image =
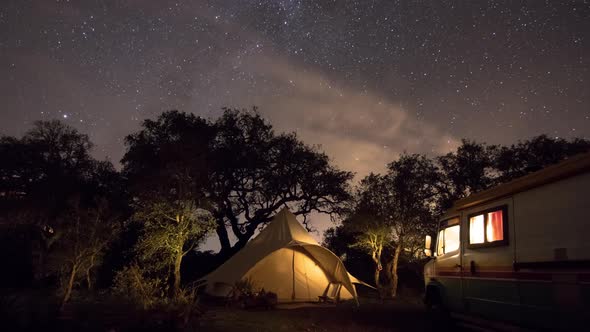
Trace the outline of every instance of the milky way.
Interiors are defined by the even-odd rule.
[[[21,135],[35,120],[58,118],[89,134],[96,145],[94,155],[117,163],[124,151],[123,136],[137,129],[141,120],[169,109],[178,109],[215,119],[223,106],[246,108],[256,105],[279,131],[296,131],[307,143],[321,146],[339,167],[362,174],[381,170],[402,151],[438,154],[453,150],[461,138],[505,144],[543,133],[558,137],[590,137],[590,3],[586,1],[367,1],[108,1],[3,1],[0,12],[0,134]]]

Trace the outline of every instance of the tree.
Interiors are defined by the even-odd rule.
[[[93,166],[93,161],[89,153],[92,145],[87,135],[79,133],[76,129],[54,119],[53,121],[38,121],[34,123],[34,127],[20,139],[12,137],[1,137],[0,142],[0,184],[0,190],[6,209],[17,213],[23,210],[38,211],[35,216],[30,216],[31,220],[35,218],[37,223],[51,224],[59,212],[64,209],[70,196],[78,191],[81,185],[88,177],[89,171]]]
[[[424,156],[415,154],[413,155],[403,155],[396,161],[389,164],[386,179],[388,193],[386,217],[388,213],[393,228],[396,247],[390,270],[392,281],[391,295],[395,297],[397,293],[398,277],[397,272],[399,257],[405,248],[416,247],[410,241],[420,239],[426,234],[430,233],[435,224],[434,211],[435,213],[436,186],[439,180],[438,172],[433,162]]]
[[[378,257],[385,247],[389,246],[394,249],[386,271],[391,282],[391,296],[395,297],[397,293],[398,277],[397,272],[400,255],[405,253],[411,256],[419,254],[415,251],[417,240],[430,233],[435,225],[434,220],[437,186],[439,175],[433,161],[421,155],[404,155],[388,165],[388,172],[384,175],[370,175],[363,180],[357,196],[357,204],[353,213],[362,216],[368,216],[357,220],[357,229],[361,230],[363,234],[357,238],[357,244],[365,247],[372,256]],[[378,275],[376,270],[376,280]]]
[[[341,224],[327,229],[324,233],[322,246],[327,248],[339,257],[344,263],[348,271],[362,280],[374,280],[375,274],[375,263],[365,249],[354,245],[358,239],[358,233],[351,229],[350,225],[354,223],[347,222],[351,219],[344,219]]]
[[[34,127],[21,138],[7,137],[0,138],[0,202],[3,212],[2,216],[7,222],[34,225],[37,230],[40,247],[37,253],[39,258],[33,265],[37,277],[46,277],[48,259],[52,262],[53,268],[50,272],[55,272],[62,276],[66,273],[71,281],[64,284],[64,302],[69,299],[73,283],[78,281],[80,276],[85,274],[88,286],[92,289],[94,269],[99,263],[104,247],[116,234],[111,230],[105,233],[101,227],[111,227],[108,223],[113,215],[123,213],[126,200],[124,196],[119,175],[109,161],[96,161],[90,155],[91,143],[88,136],[61,122],[54,120],[35,122]]]
[[[146,120],[141,131],[127,137],[126,142],[128,149],[123,159],[124,172],[129,179],[137,204],[144,207],[153,206],[152,201],[161,206],[175,204],[178,210],[184,212],[183,203],[210,211],[216,221],[216,231],[222,247],[221,254],[227,257],[243,247],[259,227],[264,226],[281,207],[289,206],[296,215],[306,215],[313,211],[335,214],[341,207],[341,202],[349,198],[347,183],[353,177],[351,173],[338,170],[330,164],[326,155],[300,141],[295,134],[275,134],[271,126],[255,110],[251,112],[225,109],[224,113],[214,124],[192,115],[175,111],[163,113],[156,121]],[[232,246],[229,239],[228,228],[239,240]]]
[[[68,210],[60,215],[60,226],[59,233],[60,239],[52,250],[50,258],[52,269],[59,275],[61,280],[60,284],[63,295],[62,300],[62,305],[69,301],[75,283],[81,280],[86,280],[88,289],[92,290],[93,280],[93,271],[100,262],[105,250],[116,237],[120,227],[112,210],[109,209],[108,202],[102,198],[98,198],[88,206],[82,201],[81,196],[70,198]]]
[[[344,227],[354,234],[354,241],[348,245],[354,248],[358,248],[369,254],[374,264],[374,283],[379,290],[381,295],[383,295],[382,288],[380,281],[380,275],[383,268],[382,259],[382,255],[385,249],[391,245],[393,240],[392,225],[387,218],[384,218],[385,214],[383,209],[387,198],[387,196],[383,194],[387,191],[385,178],[380,175],[370,174],[362,180],[355,196],[356,198],[352,212],[349,216],[343,223]]]
[[[383,269],[382,260],[383,251],[391,244],[392,238],[391,228],[384,222],[371,215],[355,215],[351,221],[354,225],[353,229],[357,231],[354,241],[350,245],[351,247],[361,249],[369,254],[374,264],[374,282],[377,288],[381,291],[382,287],[380,281],[380,274]]]
[[[251,112],[226,109],[222,117],[214,123],[218,131],[214,146],[215,171],[212,175],[210,198],[214,207],[213,213],[217,223],[216,231],[220,240],[222,255],[231,255],[244,246],[256,231],[270,221],[273,215],[284,206],[289,206],[295,215],[306,215],[313,211],[334,215],[342,211],[342,202],[349,200],[348,181],[352,179],[352,173],[339,170],[330,164],[328,157],[316,148],[307,146],[294,134],[275,134],[271,126],[255,110]],[[237,238],[237,242],[232,246],[229,240],[228,227]]]
[[[181,285],[181,266],[183,258],[192,251],[202,242],[209,231],[213,229],[214,224],[209,212],[198,208],[193,202],[178,202],[174,204],[164,201],[151,201],[149,207],[141,209],[135,214],[135,218],[143,223],[143,231],[136,248],[141,261],[149,264],[152,271],[162,271],[171,266],[173,279],[172,292],[174,296],[178,296]]]
[[[499,182],[506,182],[525,175],[561,161],[566,158],[580,153],[586,152],[590,150],[590,141],[581,139],[574,139],[570,141],[559,138],[551,138],[545,135],[541,135],[528,140],[519,142],[510,146],[504,146],[500,148],[496,155],[495,162],[495,168],[497,169]]]
[[[129,180],[135,210],[134,219],[144,225],[137,249],[141,258],[152,263],[154,267],[164,271],[169,266],[172,270],[172,295],[178,296],[181,284],[181,275],[180,270],[183,257],[197,246],[211,228],[210,216],[203,210],[210,207],[206,194],[210,169],[211,146],[215,135],[215,128],[204,120],[193,115],[176,111],[169,111],[160,115],[157,120],[145,120],[140,131],[126,137],[128,149],[123,159],[124,173]]]
[[[493,145],[488,145],[463,139],[462,144],[458,147],[456,152],[452,152],[437,158],[437,163],[441,173],[441,180],[438,185],[439,201],[441,212],[451,207],[452,203],[457,200],[479,191],[484,190],[495,184],[495,179],[494,158],[498,147]]]

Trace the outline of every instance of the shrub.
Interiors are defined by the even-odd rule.
[[[125,268],[117,273],[114,280],[114,285],[112,289],[114,295],[121,296],[127,299],[133,303],[144,309],[148,309],[153,307],[164,300],[166,287],[164,282],[157,278],[152,278],[145,276],[141,269],[135,264]]]
[[[263,307],[268,309],[272,308],[277,304],[278,300],[276,293],[264,291],[264,288],[258,288],[255,282],[249,278],[244,278],[235,283],[228,297],[228,305],[243,308]]]

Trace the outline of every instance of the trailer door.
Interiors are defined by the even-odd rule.
[[[470,209],[464,214],[465,248],[463,256],[463,273],[462,278],[464,302],[466,310],[470,313],[492,319],[503,320],[518,323],[519,317],[519,300],[517,282],[513,269],[514,255],[514,229],[510,221],[511,209],[511,199],[486,206]]]
[[[460,218],[456,217],[441,222],[437,238],[435,269],[435,277],[440,286],[441,296],[446,306],[452,311],[462,311],[461,290],[461,277],[460,228]]]

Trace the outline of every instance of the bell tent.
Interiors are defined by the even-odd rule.
[[[354,284],[361,284],[371,287],[355,278],[347,272],[342,261],[333,253],[319,244],[302,226],[288,209],[284,207],[258,235],[227,261],[214,271],[202,279],[206,284],[205,292],[213,296],[228,296],[236,282],[248,278],[257,287],[276,293],[279,302],[295,302],[316,301],[320,298],[347,299],[354,299],[358,302],[356,290]]]

